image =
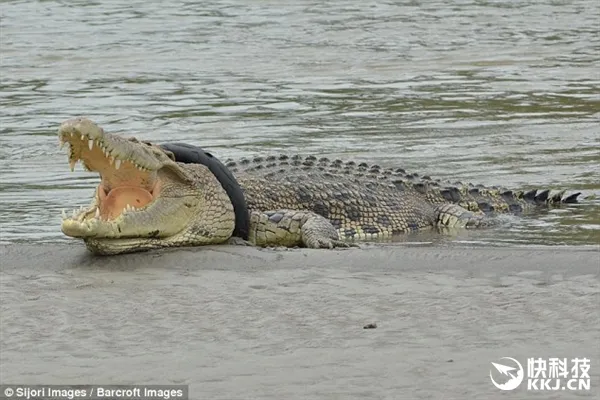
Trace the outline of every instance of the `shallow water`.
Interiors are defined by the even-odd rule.
[[[87,204],[98,178],[80,170],[70,174],[64,153],[57,148],[56,130],[62,120],[83,114],[99,122],[105,129],[156,141],[183,141],[200,145],[223,157],[282,152],[354,158],[442,178],[518,188],[558,188],[600,195],[600,40],[598,35],[600,4],[595,0],[559,1],[463,1],[371,3],[298,1],[290,2],[245,2],[232,0],[208,2],[170,1],[166,2],[10,1],[1,3],[0,146],[0,217],[2,241],[66,241],[59,228],[61,209]],[[456,237],[409,237],[405,240],[530,245],[594,245],[600,241],[600,202],[590,199],[580,204],[525,218],[510,218],[500,229],[462,233]]]

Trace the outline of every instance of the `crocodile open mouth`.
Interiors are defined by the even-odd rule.
[[[63,210],[63,219],[69,218],[83,222],[87,220],[96,219],[102,221],[109,221],[114,220],[126,212],[138,211],[143,209],[155,200],[160,191],[160,183],[157,172],[132,159],[127,149],[103,135],[89,135],[77,130],[64,130],[59,133],[59,139],[61,147],[67,144],[71,171],[80,160],[86,170],[99,173],[101,180],[97,188],[94,205],[88,209],[75,210],[70,218]]]

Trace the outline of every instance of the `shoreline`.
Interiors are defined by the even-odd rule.
[[[600,252],[596,249],[550,248],[488,248],[459,246],[391,245],[339,250],[267,249],[239,246],[212,246],[174,249],[108,257],[92,257],[81,243],[70,245],[0,245],[1,271],[0,375],[5,383],[82,384],[190,384],[190,399],[303,398],[504,398],[506,394],[492,386],[489,378],[490,362],[514,356],[525,366],[527,357],[590,357],[591,392],[544,392],[544,398],[577,398],[598,395],[600,372],[600,336]],[[523,384],[514,393],[520,398],[532,396]],[[377,329],[362,329],[373,322]]]
[[[262,257],[266,261],[277,261],[278,265],[265,266],[266,270],[276,268],[288,268],[293,260],[306,258],[313,263],[330,260],[333,266],[343,266],[345,260],[347,266],[360,269],[360,264],[372,259],[383,259],[383,263],[366,267],[365,272],[369,269],[388,269],[393,268],[399,271],[412,270],[425,271],[429,268],[436,270],[444,270],[440,264],[431,264],[432,260],[445,259],[447,269],[458,269],[469,270],[475,267],[480,270],[493,270],[500,274],[505,274],[524,268],[533,268],[536,262],[544,264],[544,268],[567,273],[600,273],[600,246],[589,245],[571,246],[528,245],[520,246],[511,244],[492,246],[454,242],[437,243],[423,242],[361,243],[359,248],[339,249],[263,248],[251,246],[217,245],[171,248],[110,256],[96,256],[87,251],[82,242],[74,240],[70,243],[50,243],[30,244],[18,243],[0,244],[0,254],[2,258],[2,273],[11,269],[11,265],[21,268],[33,260],[55,254],[56,256],[43,259],[61,265],[65,268],[81,265],[100,267],[122,266],[129,263],[166,267],[183,263],[204,268],[206,261],[219,261],[225,263],[249,256],[248,263]],[[411,262],[392,265],[387,261],[396,256],[401,256]],[[486,262],[483,264],[473,265],[477,262]],[[571,265],[578,267],[573,271]],[[228,260],[227,255],[234,258]]]

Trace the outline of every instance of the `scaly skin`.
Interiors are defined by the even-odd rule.
[[[302,246],[314,248],[346,247],[356,240],[388,239],[395,235],[422,229],[476,227],[490,225],[494,220],[485,216],[483,212],[524,212],[533,205],[575,202],[576,194],[563,199],[562,193],[549,197],[547,192],[514,192],[503,189],[478,187],[461,184],[443,187],[441,182],[408,174],[400,169],[394,170],[337,160],[281,156],[227,163],[242,188],[248,206],[250,223],[249,242],[259,246]],[[69,236],[83,239],[90,251],[99,254],[114,254],[177,246],[192,246],[230,242],[235,223],[234,209],[229,198],[219,182],[205,165],[176,163],[173,154],[155,145],[106,133],[92,121],[83,117],[64,121],[59,130],[60,142],[69,144],[69,159],[72,169],[77,161],[82,161],[86,169],[98,172],[102,178],[90,206],[68,217],[63,213],[62,231]]]
[[[434,180],[428,176],[420,177],[416,174],[409,174],[402,168],[391,169],[365,163],[357,163],[353,161],[332,160],[310,156],[304,158],[298,155],[291,156],[284,155],[280,156],[258,157],[251,160],[245,158],[238,161],[226,160],[226,165],[233,173],[258,175],[271,180],[280,179],[292,173],[307,173],[314,172],[329,173],[333,175],[341,175],[363,185],[372,186],[376,183],[386,183],[395,187],[399,190],[419,196],[425,196],[427,202],[434,204],[453,203],[475,212],[523,213],[543,205],[556,205],[575,202],[580,192],[563,198],[565,191],[556,193],[551,196],[549,190],[540,191],[534,190],[526,192],[520,190],[514,191],[499,187],[487,187],[468,183]]]

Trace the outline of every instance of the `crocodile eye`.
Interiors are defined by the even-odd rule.
[[[163,153],[167,155],[167,157],[169,157],[172,161],[176,161],[176,159],[174,153],[173,153],[169,151],[163,150]]]

